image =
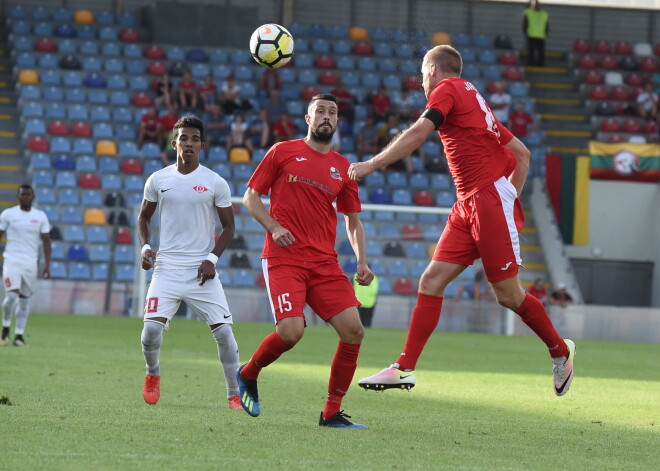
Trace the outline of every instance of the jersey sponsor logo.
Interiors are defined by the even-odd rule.
[[[5,278],[4,281],[6,288],[10,288],[11,286],[11,282],[10,278]]]
[[[193,191],[194,190],[199,193],[203,193],[207,191],[208,191],[208,189],[202,185],[197,185],[193,187]]]
[[[162,192],[160,193],[165,192],[170,190],[173,188],[169,188],[167,189],[163,189],[159,190]]]
[[[148,313],[154,313],[158,311],[158,297],[151,297],[146,300],[145,307],[145,312]]]
[[[303,183],[320,189],[332,195],[335,195],[335,190],[332,188],[319,182],[309,179],[311,178],[304,177],[289,173],[286,177],[286,182],[291,183]],[[341,176],[339,179],[341,180]]]
[[[513,262],[508,262],[505,266],[501,268],[502,271],[506,271],[512,263]]]
[[[296,161],[300,162],[308,160],[304,157],[296,157]]]
[[[298,178],[297,176],[292,174],[288,174],[287,177],[287,182],[292,183],[292,182],[296,182]]]
[[[36,223],[36,224],[40,223],[40,220],[36,219],[33,219],[29,222],[32,223]]]
[[[334,167],[330,167],[330,175],[333,179],[337,180],[342,181],[342,178],[340,173],[339,170]]]

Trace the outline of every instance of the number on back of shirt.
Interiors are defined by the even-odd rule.
[[[495,118],[493,114],[482,95],[477,92],[476,95],[477,100],[481,109],[485,115],[485,120],[487,127],[488,131],[494,133],[499,138],[500,134],[499,130],[497,126]]]

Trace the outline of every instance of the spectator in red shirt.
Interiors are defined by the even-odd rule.
[[[548,296],[543,279],[538,277],[531,286],[527,289],[527,293],[528,293],[537,298],[543,305],[547,305],[548,300]]]
[[[335,88],[330,93],[336,96],[338,100],[338,109],[339,117],[347,120],[352,125],[355,113],[354,110],[355,97],[347,90],[345,85],[340,79]]]
[[[525,110],[525,102],[519,102],[516,107],[516,110],[509,115],[509,126],[513,135],[519,138],[526,138],[529,132],[534,132],[536,126],[534,120]]]
[[[149,107],[146,113],[142,116],[138,132],[138,148],[141,149],[145,141],[157,143],[160,146],[162,138],[162,129],[159,116],[155,107]]]
[[[174,104],[170,104],[167,108],[167,113],[160,118],[162,133],[163,142],[162,147],[165,148],[170,141],[171,143],[171,136],[173,128],[175,124],[179,118]]]
[[[183,78],[178,84],[180,105],[184,108],[191,109],[196,109],[198,100],[197,86],[190,72],[186,71],[183,76]]]
[[[281,119],[273,123],[273,134],[275,142],[279,142],[293,139],[295,130],[295,124],[289,117],[288,113],[285,112],[281,114]]]
[[[385,120],[386,119],[392,105],[390,98],[385,92],[386,90],[382,84],[378,89],[376,94],[373,96],[371,101],[373,113],[377,121]]]
[[[209,75],[204,78],[203,83],[199,86],[198,91],[202,107],[205,112],[210,112],[211,105],[219,103],[218,89],[216,85],[214,84],[210,75]]]

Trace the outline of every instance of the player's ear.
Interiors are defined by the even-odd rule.
[[[306,123],[309,125],[310,124],[311,116],[307,114],[306,114],[304,118]]]

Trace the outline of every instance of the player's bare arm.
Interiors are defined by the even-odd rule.
[[[528,174],[530,158],[531,153],[523,143],[518,138],[514,137],[506,146],[512,151],[516,158],[516,167],[509,177],[509,181],[513,184],[517,191],[517,194],[520,195],[524,186]]]
[[[356,281],[361,285],[369,285],[372,281],[374,276],[368,266],[366,254],[366,249],[364,229],[358,213],[353,212],[344,214],[345,219],[347,234],[357,260]]]
[[[211,253],[219,258],[231,242],[234,236],[235,226],[233,208],[229,206],[227,207],[216,207],[218,215],[222,228],[215,245]],[[202,286],[206,281],[215,277],[216,273],[216,266],[212,261],[205,259],[200,265],[198,269],[197,279]]]
[[[46,279],[50,278],[50,273],[51,251],[51,241],[49,233],[43,233],[39,236],[41,237],[44,253],[44,259],[43,278]]]
[[[148,270],[153,267],[155,260],[155,253],[149,245],[150,235],[150,228],[151,220],[158,204],[143,199],[137,221],[137,230],[140,246],[143,248],[141,256],[141,265],[144,270]]]
[[[409,155],[424,143],[429,134],[436,129],[432,121],[424,117],[420,117],[413,125],[402,133],[389,144],[385,149],[368,161],[351,164],[348,171],[349,177],[353,180],[358,181],[364,178],[376,170],[387,166]]]
[[[295,242],[295,238],[289,230],[280,225],[278,221],[271,216],[266,209],[261,199],[261,194],[252,188],[248,188],[243,198],[244,205],[250,213],[271,235],[274,241],[281,247],[285,247],[291,245]]]

